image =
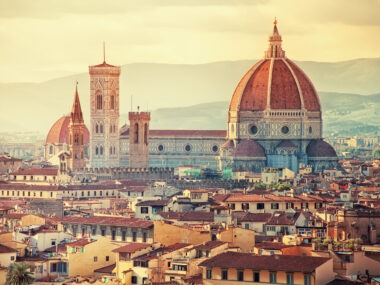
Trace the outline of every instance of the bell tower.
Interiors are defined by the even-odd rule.
[[[139,112],[129,112],[130,129],[129,132],[129,148],[130,160],[129,160],[131,168],[145,168],[149,167],[149,132],[150,112]]]
[[[115,167],[119,166],[119,85],[120,67],[111,65],[106,63],[105,56],[102,64],[89,66],[90,82],[90,159],[92,167]]]
[[[84,135],[85,127],[77,88],[78,83],[77,82],[72,110],[70,115],[69,132],[69,147],[70,155],[68,158],[68,163],[67,165],[70,171],[74,172],[77,170],[85,167],[84,150]]]

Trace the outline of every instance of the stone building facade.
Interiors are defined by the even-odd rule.
[[[107,64],[105,61],[101,64],[89,67],[90,83],[90,132],[91,136],[90,147],[90,164],[94,167],[115,167],[119,166],[119,153],[120,149],[119,142],[119,85],[120,67]]]

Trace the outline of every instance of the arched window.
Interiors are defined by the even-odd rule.
[[[148,142],[148,127],[146,123],[144,126],[144,142],[147,146]]]
[[[113,95],[111,95],[110,100],[110,109],[113,110],[115,109],[115,96]]]
[[[102,96],[101,94],[97,94],[96,97],[96,109],[98,110],[102,110],[102,103],[103,101]]]
[[[135,123],[135,128],[134,139],[134,143],[138,143],[139,141],[139,127],[138,123]]]
[[[99,128],[98,124],[96,124],[95,131],[97,134],[99,132]]]
[[[112,147],[110,147],[109,150],[109,154],[112,155]]]
[[[103,155],[103,148],[104,147],[100,146],[100,155]]]
[[[98,155],[99,153],[98,147],[96,146],[95,150],[95,154]]]
[[[50,145],[49,150],[49,154],[53,154],[53,147],[54,146]]]
[[[100,127],[100,133],[103,133],[103,124],[101,122]]]
[[[116,154],[116,149],[114,145],[113,149],[113,153]]]

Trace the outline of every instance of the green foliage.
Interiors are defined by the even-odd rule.
[[[378,159],[380,159],[380,149],[375,149],[377,150],[374,150],[372,154],[373,156],[373,158]]]
[[[267,185],[263,183],[255,183],[254,185],[254,189],[266,189],[267,187]]]
[[[32,272],[29,271],[29,264],[25,263],[12,263],[8,268],[8,270],[6,280],[6,285],[26,285],[31,284],[34,282],[34,278],[32,276]]]

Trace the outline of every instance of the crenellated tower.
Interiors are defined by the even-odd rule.
[[[69,131],[69,147],[70,155],[68,159],[68,163],[67,165],[70,171],[74,172],[77,170],[85,167],[84,148],[84,137],[85,127],[78,92],[76,84],[74,100],[70,116]]]
[[[149,132],[150,112],[141,112],[129,112],[130,129],[129,132],[129,138],[130,168],[145,168],[149,167]]]
[[[89,67],[90,81],[90,141],[90,159],[92,167],[119,167],[119,85],[120,67],[107,64],[104,57],[103,63]]]

